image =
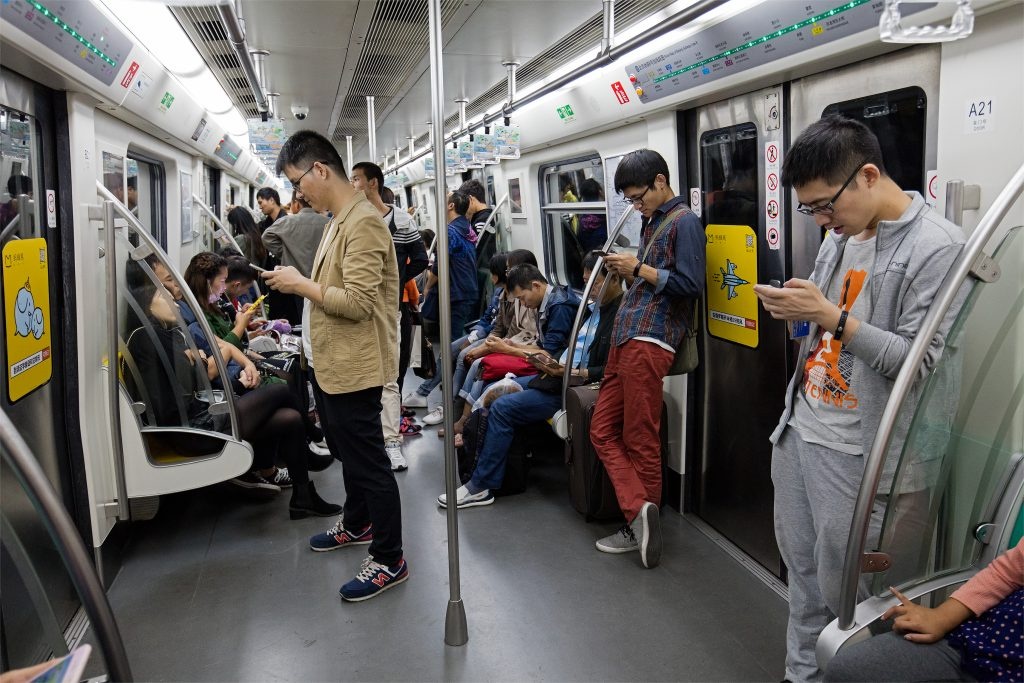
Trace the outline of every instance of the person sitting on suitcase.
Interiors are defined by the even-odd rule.
[[[547,419],[561,406],[560,394],[529,390],[528,386],[537,374],[515,379],[526,390],[498,398],[490,407],[487,436],[479,452],[476,467],[470,481],[456,490],[458,508],[488,505],[495,501],[491,490],[500,486],[504,477],[508,446],[511,442],[515,426]],[[538,367],[547,371],[549,365],[566,350],[580,300],[569,288],[550,286],[537,267],[529,264],[521,264],[512,268],[507,275],[507,291],[526,307],[538,310],[538,346],[521,346],[490,338],[484,343],[494,347],[493,351],[537,360]],[[447,507],[446,493],[437,498],[440,507]]]
[[[608,269],[626,278],[629,287],[615,320],[605,377],[593,414],[590,437],[592,443],[609,476],[627,524],[613,534],[596,542],[598,551],[619,554],[639,549],[644,568],[657,566],[662,551],[658,504],[662,493],[660,429],[663,379],[672,366],[676,351],[686,332],[686,312],[694,299],[703,295],[705,279],[705,235],[700,220],[686,208],[685,198],[676,196],[670,185],[668,165],[658,153],[644,148],[625,155],[616,170],[614,184],[623,201],[637,209],[643,216],[639,253],[648,253],[643,262],[629,254],[610,254],[605,260]]]

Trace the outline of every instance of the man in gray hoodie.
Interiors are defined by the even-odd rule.
[[[829,115],[803,131],[785,157],[782,181],[796,190],[799,211],[828,231],[809,279],[789,279],[781,289],[758,284],[754,289],[773,318],[809,322],[809,331],[801,343],[798,367],[789,385],[781,421],[773,434],[772,478],[775,490],[775,525],[777,541],[789,572],[790,611],[787,632],[786,679],[796,682],[821,680],[814,653],[818,636],[837,611],[845,550],[863,468],[893,383],[939,287],[965,243],[962,231],[925,204],[919,193],[903,191],[886,173],[878,140],[863,123]],[[964,289],[933,340],[908,404],[916,404],[924,378],[943,354],[947,336],[965,295]],[[908,412],[895,431],[891,454],[898,454],[911,420]],[[896,459],[889,458],[880,490],[889,491]],[[879,507],[868,543],[876,543],[883,510]]]

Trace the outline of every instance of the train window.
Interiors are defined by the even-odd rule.
[[[587,251],[601,248],[607,237],[607,207],[603,183],[604,179],[602,161],[598,155],[556,162],[540,168],[542,224],[547,275],[552,282],[577,288],[584,287],[582,265],[583,257]]]
[[[0,246],[13,238],[43,237],[39,204],[35,200],[35,188],[39,187],[40,175],[38,134],[35,119],[18,111],[0,106],[0,177],[3,183],[0,188]]]
[[[925,141],[927,106],[927,98],[923,89],[915,86],[832,104],[825,108],[822,115],[837,114],[861,121],[879,138],[887,173],[902,189],[918,191],[924,195],[926,180],[925,155],[926,148]]]
[[[705,224],[746,225],[758,232],[759,223],[757,130],[755,124],[750,123],[706,132],[701,138],[702,170],[702,186],[705,192]]]
[[[127,163],[127,188],[125,196],[125,204],[160,245],[166,249],[166,209],[165,176],[163,165],[155,160],[148,159],[130,151]]]

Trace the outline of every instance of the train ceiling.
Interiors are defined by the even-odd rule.
[[[288,0],[284,2],[241,0],[240,6],[249,48],[267,50],[265,91],[280,93],[276,107],[289,132],[308,127],[327,135],[344,151],[346,135],[353,135],[356,159],[367,158],[366,96],[374,96],[377,122],[377,163],[385,153],[393,157],[396,144],[405,155],[409,136],[415,136],[417,150],[427,143],[427,123],[431,117],[428,41],[428,4],[422,0]],[[517,80],[520,90],[547,77],[552,71],[584,55],[597,55],[602,35],[602,4],[600,0],[442,0],[446,131],[455,127],[459,116],[455,99],[466,98],[469,119],[506,100],[506,73],[502,61],[520,61]],[[173,8],[175,15],[238,108],[249,118],[257,115],[254,98],[214,7],[192,5]],[[615,27],[617,35],[675,4],[672,0],[615,0]],[[309,115],[302,123],[291,116],[291,105],[308,105]]]

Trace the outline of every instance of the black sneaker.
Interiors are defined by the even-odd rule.
[[[280,493],[282,487],[269,481],[254,471],[239,476],[229,481],[231,485],[247,490]]]

